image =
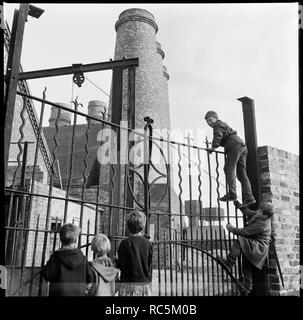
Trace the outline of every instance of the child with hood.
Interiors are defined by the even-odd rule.
[[[114,296],[116,291],[115,286],[115,280],[118,276],[119,270],[115,268],[111,260],[107,255],[111,248],[110,242],[107,236],[101,233],[95,236],[92,241],[91,248],[96,256],[96,258],[89,263],[94,274],[94,281],[92,287],[87,295],[94,296]]]
[[[45,266],[42,270],[41,273],[46,280],[50,282],[49,287],[49,296],[85,296],[85,293],[89,284],[93,279],[93,275],[88,263],[87,259],[79,248],[76,247],[78,238],[80,233],[80,228],[73,224],[69,223],[63,225],[59,231],[61,244],[61,248],[54,252]]]
[[[243,228],[237,228],[228,223],[226,227],[228,231],[239,237],[233,244],[230,251],[225,259],[217,255],[218,260],[226,267],[231,270],[235,264],[238,257],[242,254],[242,270],[244,277],[244,284],[248,291],[252,291],[252,265],[259,269],[262,269],[268,253],[271,236],[271,218],[273,214],[273,207],[271,202],[265,201],[266,202],[261,202],[258,210],[254,211],[247,208],[241,210],[247,219],[247,226]],[[238,208],[239,204],[235,203]]]

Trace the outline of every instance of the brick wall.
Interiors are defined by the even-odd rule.
[[[299,156],[291,153],[268,146],[263,146],[258,148],[259,163],[261,190],[263,200],[271,200],[275,210],[275,213],[272,219],[272,231],[275,238],[275,244],[283,275],[285,285],[284,289],[279,279],[279,274],[272,250],[269,254],[269,269],[270,295],[298,295],[299,277]]]
[[[9,186],[13,184],[13,179],[14,181],[14,185],[17,185],[21,183],[21,166],[18,170],[18,166],[8,166],[7,171],[6,181],[6,185]],[[33,166],[26,166],[25,175],[25,184],[30,187],[33,176]],[[43,171],[41,170],[39,165],[37,165],[35,171],[34,181],[44,182],[45,180],[45,175]]]
[[[39,222],[38,229],[45,230],[46,219],[48,208],[48,198],[39,196],[34,196],[30,217],[30,228],[36,229],[38,216],[39,216]],[[45,233],[40,231],[37,236],[36,249],[35,246],[35,232],[29,232],[28,247],[26,259],[26,266],[32,265],[34,249],[36,252],[34,265],[38,267],[41,263],[42,254],[44,237]],[[83,205],[83,220],[82,233],[86,234],[88,232],[94,235],[95,223],[95,206]],[[65,201],[57,199],[50,199],[50,217],[48,230],[50,230],[52,221],[54,223],[56,218],[58,218],[57,222],[61,222],[63,224],[64,211],[65,207]],[[81,204],[70,201],[69,200],[67,210],[67,222],[79,223],[81,208]],[[35,182],[35,193],[43,195],[48,195],[50,186],[39,182]],[[46,260],[49,257],[53,249],[53,234],[48,233],[48,243],[46,253]],[[66,194],[66,191],[61,189],[53,188],[52,191],[52,196],[65,198]],[[87,242],[86,236],[83,236],[82,240],[82,244]],[[56,248],[59,248],[59,236],[57,236],[57,244]],[[92,257],[92,253],[90,249],[88,251],[90,260]],[[91,241],[92,236],[87,240]],[[86,253],[85,248],[82,252]],[[88,220],[89,222],[89,229],[88,226]]]

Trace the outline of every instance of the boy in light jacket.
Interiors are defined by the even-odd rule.
[[[95,236],[92,241],[91,248],[97,257],[89,263],[94,274],[94,279],[92,287],[88,294],[90,296],[114,296],[116,291],[115,284],[115,279],[118,277],[119,269],[116,269],[110,258],[108,257],[108,253],[111,247],[110,242],[107,236],[100,233]]]
[[[238,239],[233,244],[230,251],[225,259],[217,255],[217,257],[225,267],[231,270],[235,264],[238,257],[242,254],[242,269],[244,277],[244,283],[249,292],[252,288],[252,265],[261,270],[267,258],[271,236],[271,218],[274,212],[271,202],[261,202],[258,210],[254,211],[247,208],[241,210],[248,220],[246,228],[237,228],[228,223],[226,227],[228,231],[238,236]],[[236,204],[236,206],[240,206]]]

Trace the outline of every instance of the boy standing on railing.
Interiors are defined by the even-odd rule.
[[[226,267],[231,270],[235,264],[237,259],[242,252],[242,269],[244,277],[244,283],[248,291],[251,291],[252,287],[252,265],[259,269],[262,269],[268,253],[271,235],[271,218],[274,212],[272,204],[267,201],[260,203],[259,210],[253,211],[247,208],[241,210],[247,219],[247,226],[243,228],[237,228],[228,223],[226,227],[227,230],[237,236],[239,237],[233,244],[230,251],[225,259],[217,255],[218,260]],[[240,206],[238,202],[234,204],[239,208]]]
[[[87,259],[79,248],[77,248],[77,242],[80,232],[80,228],[73,224],[69,223],[63,225],[60,229],[59,233],[62,246],[59,250],[55,251],[41,272],[45,279],[50,282],[49,289],[49,296],[85,296],[86,291],[91,283],[93,282],[93,274],[89,266]]]
[[[236,181],[235,174],[241,183],[242,191],[242,204],[241,208],[248,207],[256,202],[252,193],[250,182],[246,172],[246,168],[247,148],[242,139],[238,136],[236,131],[231,128],[224,122],[218,119],[217,113],[213,111],[208,111],[205,116],[205,119],[208,125],[213,128],[213,138],[212,145],[209,151],[210,153],[220,146],[224,147],[224,150],[226,154],[226,160],[224,168],[227,183],[228,193],[219,199],[221,201],[233,201],[237,200],[236,185]]]

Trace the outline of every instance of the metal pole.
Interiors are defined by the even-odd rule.
[[[149,235],[150,228],[149,213],[149,163],[148,142],[148,131],[147,133],[148,127],[148,123],[147,123],[144,128],[144,209],[146,217],[146,222],[145,235]],[[159,241],[160,239],[160,234],[159,236]]]
[[[247,160],[247,174],[249,178],[251,183],[252,191],[256,200],[256,204],[255,207],[257,207],[260,201],[261,197],[259,177],[259,169],[257,151],[258,144],[257,143],[257,139],[256,122],[255,115],[254,100],[247,97],[243,97],[236,100],[242,101],[242,108],[243,114],[245,135],[245,139],[248,151]],[[253,290],[251,295],[258,296],[264,296],[268,295],[268,280],[267,273],[265,269],[260,270],[254,267],[253,270]]]
[[[24,143],[23,159],[22,162],[21,177],[20,181],[21,179],[20,185],[22,190],[24,190],[25,186],[25,182],[26,168],[27,161],[28,147],[29,142],[27,141],[25,142]]]
[[[60,188],[63,189],[62,180],[60,168],[59,161],[59,159],[56,160],[57,164],[58,172],[60,184]]]
[[[116,163],[110,164],[110,203],[118,207],[109,209],[109,225],[110,235],[114,237],[117,236],[119,228],[120,222],[120,212],[121,212],[119,208],[121,199],[121,173],[120,136],[121,132],[119,126],[116,131],[116,146],[114,143],[114,138],[112,135],[111,138],[112,148],[116,148],[117,154]],[[123,68],[116,68],[113,70],[112,91],[112,123],[119,125],[122,118],[122,106],[123,84]]]
[[[19,79],[22,80],[36,79],[40,78],[49,77],[60,76],[78,73],[85,73],[106,70],[113,70],[117,68],[121,68],[124,69],[130,67],[135,67],[139,65],[139,58],[130,58],[132,59],[110,60],[108,61],[89,64],[78,64],[71,66],[39,70],[19,73]]]
[[[251,184],[253,194],[256,200],[256,205],[257,207],[260,200],[260,187],[258,170],[259,170],[257,153],[257,149],[258,145],[257,140],[256,121],[255,116],[254,100],[247,97],[243,97],[236,100],[242,101],[242,106],[244,125],[245,135],[245,139],[248,151],[247,160],[247,174]]]
[[[25,179],[27,162],[28,148],[28,142],[25,142],[24,145],[23,158],[22,163],[20,187],[22,191],[25,191]],[[24,228],[26,219],[25,216],[25,207],[26,197],[25,195],[21,195],[20,200],[20,212],[18,220],[18,225],[20,228]],[[24,235],[23,231],[19,231],[18,233],[16,261],[16,265],[20,266],[22,259],[22,248],[24,239]]]
[[[135,67],[129,67],[128,70],[128,128],[133,129],[135,129],[135,71],[136,71]],[[127,183],[126,184],[126,191],[125,189],[126,195],[126,206],[129,207],[133,207],[134,205],[134,200],[130,190],[129,189]],[[135,185],[134,184],[134,174],[132,170],[128,170],[128,173],[126,169],[126,174],[130,175],[128,176],[130,177],[125,177],[125,180],[129,179],[129,184],[131,189],[134,190]],[[128,154],[130,154],[130,151],[134,145],[134,141],[128,139]],[[131,162],[129,158],[128,159],[128,168],[134,169],[134,164]],[[127,133],[130,137],[131,133],[131,132]]]
[[[145,235],[148,239],[150,235],[150,195],[149,174],[150,167],[151,151],[151,143],[152,143],[150,139],[152,135],[152,128],[151,124],[153,123],[153,119],[149,118],[150,117],[145,117],[144,120],[146,123],[144,127],[144,187],[144,209],[146,217]]]
[[[5,179],[7,172],[7,167],[9,156],[9,152],[11,137],[13,122],[15,108],[15,104],[16,94],[19,77],[21,55],[24,30],[25,23],[27,20],[28,12],[28,8],[29,4],[25,3],[21,3],[19,9],[20,10],[15,10],[14,15],[11,38],[10,46],[8,56],[6,76],[5,83],[6,81],[5,106],[5,148],[4,153],[5,157],[4,161],[5,167]]]

